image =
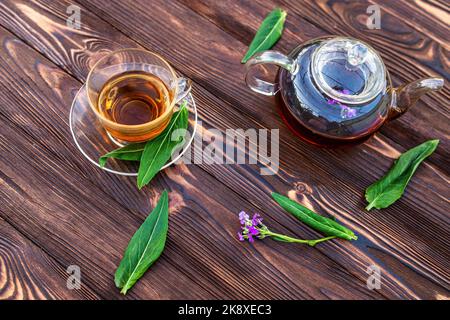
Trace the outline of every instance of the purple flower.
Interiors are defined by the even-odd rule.
[[[247,214],[243,211],[242,210],[239,214],[239,218],[241,225],[245,225],[246,223],[249,219],[250,218],[248,214]]]
[[[248,235],[251,236],[255,236],[259,235],[259,231],[253,226],[250,226],[248,229]]]
[[[348,106],[342,105],[341,106],[341,117],[345,119],[350,119],[356,116],[356,109],[347,107]]]
[[[328,99],[327,102],[327,104],[332,105],[338,105],[341,109],[341,117],[344,119],[350,119],[355,117],[357,112],[357,110],[353,108],[351,108],[345,105],[334,99]],[[346,89],[342,89],[344,90],[336,90],[343,94],[350,94],[350,91]]]
[[[258,213],[255,213],[252,219],[252,222],[253,226],[257,226],[257,225],[261,224],[263,219],[261,217]]]
[[[239,213],[239,218],[241,225],[242,231],[237,234],[239,241],[243,241],[247,240],[252,243],[254,242],[254,237],[264,238],[264,234],[261,234],[261,230],[267,229],[262,223],[262,219],[260,215],[256,213],[250,220],[250,216],[243,211]]]
[[[336,100],[332,99],[328,99],[327,102],[328,104],[333,105],[338,104],[340,103]]]

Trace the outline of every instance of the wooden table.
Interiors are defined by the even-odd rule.
[[[161,0],[143,1],[61,0],[1,0],[0,8],[0,298],[5,299],[198,299],[211,298],[248,299],[448,299],[450,286],[449,217],[449,86],[425,97],[403,117],[386,125],[367,142],[352,149],[321,149],[302,142],[289,131],[278,115],[272,99],[252,93],[243,82],[244,67],[240,60],[264,16],[278,5],[288,11],[285,31],[275,49],[287,53],[297,44],[312,38],[329,34],[349,35],[367,41],[380,51],[396,85],[427,76],[438,75],[449,78],[448,2],[441,0],[419,1],[278,1],[266,0],[232,1],[165,1]],[[179,73],[192,79],[203,129],[250,128],[280,129],[280,170],[276,176],[261,176],[257,165],[175,165],[159,174],[148,187],[138,192],[134,179],[106,173],[84,159],[72,141],[68,121],[71,102],[95,62],[106,53],[122,47],[142,47],[165,56]],[[330,241],[314,247],[281,243],[267,239],[251,245],[237,241],[238,213],[242,210],[261,213],[271,229],[302,238],[313,238],[320,235],[288,215],[271,200],[270,191],[286,194],[324,215],[330,215],[359,234],[358,241]],[[159,260],[125,297],[114,285],[113,276],[129,239],[153,207],[162,189],[170,189],[170,228],[165,251]],[[366,211],[363,194],[366,187],[383,175],[401,152],[434,137],[442,140],[437,150],[417,171],[402,199],[387,209]],[[381,5],[381,30],[368,30],[366,9],[371,4]],[[380,266],[382,274],[381,290],[369,290],[366,285],[370,265]],[[66,26],[67,9],[72,3],[81,8],[81,30]],[[66,289],[69,265],[80,266],[82,284],[79,290]]]

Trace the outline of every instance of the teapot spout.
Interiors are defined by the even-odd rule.
[[[389,119],[394,119],[401,115],[405,112],[419,100],[421,96],[431,91],[436,91],[442,88],[444,84],[444,79],[436,77],[432,78],[426,78],[415,81],[397,88],[393,89],[393,93],[390,112],[389,113]]]

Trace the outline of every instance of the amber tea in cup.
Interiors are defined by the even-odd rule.
[[[130,142],[141,142],[153,139],[163,131],[169,122],[175,105],[190,92],[190,81],[183,78],[177,78],[175,73],[169,64],[158,55],[141,49],[124,49],[109,54],[98,61],[89,74],[87,81],[88,96],[90,105],[111,139],[118,144],[122,144]]]
[[[169,108],[172,93],[166,86],[163,81],[156,76],[144,72],[133,71],[129,72],[125,72],[114,77],[109,80],[100,91],[98,102],[99,112],[106,118],[117,123],[127,125],[138,125],[146,123],[156,119],[161,115]]]

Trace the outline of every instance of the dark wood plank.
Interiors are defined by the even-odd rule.
[[[429,266],[439,261],[446,262],[432,250],[446,247],[440,245],[445,241],[446,233],[444,228],[442,240],[433,243],[431,238],[423,237],[447,215],[436,203],[437,217],[420,216],[424,224],[423,230],[411,239],[411,232],[416,227],[415,220],[411,218],[406,230],[397,230],[396,225],[402,222],[403,215],[397,215],[415,203],[409,201],[407,207],[400,207],[384,217],[379,227],[378,217],[357,210],[361,217],[350,216],[340,203],[347,202],[350,207],[362,207],[361,196],[356,196],[369,181],[364,163],[376,160],[377,167],[368,173],[372,178],[382,173],[389,164],[390,158],[396,156],[401,147],[381,136],[360,149],[350,154],[338,151],[325,151],[316,149],[291,140],[289,132],[282,130],[282,136],[287,139],[282,144],[282,169],[277,177],[261,178],[256,170],[250,166],[217,168],[211,165],[201,167],[249,200],[250,203],[228,194],[232,190],[219,187],[228,198],[223,200],[212,200],[207,206],[209,214],[205,216],[205,220],[210,219],[211,214],[228,216],[219,222],[228,221],[227,228],[228,236],[234,232],[235,225],[232,221],[235,213],[243,207],[250,209],[257,208],[262,212],[270,211],[269,222],[275,226],[302,235],[315,236],[315,233],[291,221],[286,222],[285,214],[271,204],[268,195],[271,190],[283,190],[297,196],[299,200],[316,208],[320,211],[335,215],[367,236],[370,246],[366,246],[362,241],[356,248],[349,244],[327,244],[317,249],[344,265],[346,270],[341,278],[356,284],[355,295],[371,294],[364,287],[365,268],[376,256],[368,253],[371,247],[376,247],[389,252],[388,256],[375,261],[385,261],[389,258],[396,262],[387,270],[387,288],[382,291],[385,296],[422,297],[433,296],[433,291],[427,291],[414,285],[397,282],[406,271],[396,271],[407,261],[408,269],[419,270],[425,275],[423,282],[432,288],[429,278],[439,281],[447,276],[439,270],[437,277]],[[2,23],[26,40],[31,45],[80,79],[84,78],[89,67],[98,57],[98,51],[92,50],[97,44],[101,54],[118,45],[132,46],[133,42],[107,24],[95,22],[98,18],[83,10],[83,30],[78,32],[65,28],[65,5],[58,6],[52,2],[33,4],[26,2],[14,9],[14,5],[9,6],[15,11],[2,17]],[[201,82],[211,93],[198,86],[195,92],[199,99],[205,124],[224,129],[228,127],[253,127],[278,122],[272,117],[260,120],[251,116],[252,112],[259,113],[246,105],[247,100],[234,106],[232,99],[219,100],[214,95],[223,96],[222,89],[215,81],[214,86],[209,86],[209,75],[203,71],[196,79],[208,79]],[[270,261],[283,261],[283,264],[276,263],[270,267],[288,275],[277,284],[283,288],[283,281],[293,281],[299,286],[305,278],[299,278],[298,271],[312,265],[307,261],[312,257],[300,258],[298,248],[283,246],[283,256],[273,253],[272,242],[262,256]],[[137,211],[142,211],[142,199],[136,201],[132,184],[121,181],[109,183],[116,180],[94,170],[96,175],[91,180],[102,177],[94,184],[110,188],[105,193],[112,189],[111,194],[117,194],[117,190],[126,191],[120,193],[118,201],[126,208],[129,204]],[[178,200],[187,196],[203,207],[206,200],[204,195],[194,188],[209,189],[203,185],[203,173],[190,167],[197,178],[191,181],[172,175],[177,184],[182,188]],[[323,294],[330,297],[343,297],[342,293],[331,283],[322,279],[318,285],[308,282],[307,293],[297,293],[298,297],[319,297]],[[436,197],[441,191],[446,192],[445,187],[436,183],[434,179],[446,179],[439,168],[429,167],[425,173],[427,181],[436,188]],[[418,252],[407,252],[406,257],[403,251],[411,240],[428,245],[432,243],[433,249],[419,249],[419,258],[415,260],[409,256]],[[230,294],[234,295],[240,278],[234,267],[230,269],[233,277],[227,279]],[[82,177],[92,175],[92,168],[81,163],[73,167],[82,173]],[[229,39],[221,32],[214,30],[212,32],[221,35],[216,41],[219,45],[224,39],[244,49],[244,45]],[[223,202],[225,207],[234,200],[238,203],[232,212],[217,206],[217,202]],[[170,51],[170,46],[163,44],[162,49],[174,60],[179,53]],[[322,162],[331,155],[337,164],[335,173],[329,163]],[[195,68],[199,63],[198,52],[189,54]],[[224,274],[220,267],[207,260],[207,267]],[[141,35],[138,40],[144,39],[142,43],[148,48],[155,50],[150,41]],[[281,291],[274,292],[273,296],[296,297],[288,288],[289,296]],[[36,24],[31,17],[40,15],[44,24]],[[218,46],[212,50],[215,55],[222,54],[223,46]],[[189,68],[185,62],[175,64],[181,71]],[[210,182],[211,190],[215,190],[211,197],[217,192],[217,182]],[[197,277],[196,273],[188,269],[182,269],[193,278]],[[406,234],[407,238],[400,245],[395,242]],[[330,175],[339,179],[333,183],[328,182]],[[229,259],[244,259],[239,255],[231,255]],[[313,253],[313,261],[321,261],[319,256]],[[227,81],[223,90],[232,91],[226,87],[233,86]],[[302,172],[298,172],[298,163],[304,164]],[[223,242],[217,249],[229,246],[228,242]],[[208,280],[198,280],[207,286],[212,282]],[[361,174],[348,170],[352,167],[356,170],[363,170]],[[62,47],[56,39],[65,39]],[[382,237],[383,233],[388,233],[389,240]],[[217,241],[205,236],[204,241]],[[242,117],[242,109],[250,117]],[[70,103],[69,99],[64,98],[62,103]],[[378,156],[383,155],[387,157],[379,161]],[[258,246],[256,256],[262,255]],[[349,274],[357,278],[350,281]],[[352,185],[356,178],[358,186]],[[439,285],[440,290],[441,294],[446,294]],[[423,181],[418,181],[419,189]],[[193,30],[188,29],[185,36]],[[246,294],[241,291],[237,296]],[[69,153],[67,159],[72,160]],[[325,189],[323,181],[327,181]],[[128,197],[134,201],[126,201]],[[319,279],[313,274],[315,281]],[[11,113],[5,118],[11,118]],[[209,26],[206,22],[202,26]],[[307,272],[308,277],[313,275]]]
[[[449,74],[449,51],[441,43],[429,38],[427,34],[412,28],[407,21],[391,14],[383,9],[390,4],[385,2],[382,6],[382,29],[369,30],[366,25],[366,9],[372,3],[364,1],[343,3],[338,1],[322,1],[316,6],[309,2],[282,1],[283,4],[289,7],[294,15],[309,16],[313,15],[317,17],[316,22],[327,18],[328,23],[321,23],[320,27],[328,33],[336,33],[352,35],[368,42],[374,46],[380,53],[391,73],[394,84],[398,85],[412,81],[419,78],[440,75],[447,81],[443,90],[423,97],[414,107],[398,120],[385,126],[380,130],[383,134],[397,143],[409,148],[420,143],[426,138],[436,137],[441,139],[442,146],[437,154],[442,162],[442,168],[448,168],[448,158],[449,142],[447,138],[449,113],[448,102],[450,97]],[[409,16],[406,11],[403,16]]]
[[[359,279],[363,280],[364,283],[365,275],[365,269],[369,262],[370,261],[365,261],[368,257],[363,257],[362,261],[358,264],[358,266],[356,270],[351,270],[352,274],[357,275]],[[231,176],[232,177],[236,177],[236,178],[238,182],[243,178],[239,178],[240,172],[242,171],[242,174],[246,174],[248,175],[245,170],[239,170],[236,172],[227,170],[224,177],[221,173],[220,178],[229,181]],[[199,96],[201,97],[206,95],[207,99],[203,101],[205,105],[211,105],[211,100],[213,101],[213,105],[217,104],[217,102],[215,102],[213,97],[205,92],[200,91],[200,95]],[[214,119],[226,119],[226,117],[227,113],[223,113],[223,112],[226,108],[219,106],[214,109],[222,110],[222,114],[213,114],[212,117]],[[86,29],[92,30],[90,29],[94,30],[105,29],[105,28],[101,26],[96,26],[98,27],[94,28],[88,25]],[[227,125],[216,121],[216,127],[219,126],[223,128],[225,126],[226,129]],[[350,261],[354,261],[353,253],[348,258],[345,256],[344,260],[347,259],[350,259]],[[220,170],[212,170],[213,175],[218,173],[216,172],[221,172],[225,170],[218,169]],[[290,228],[294,230],[295,230],[296,226],[296,224],[291,222],[291,224]],[[26,25],[30,22],[26,21],[21,21],[20,25]],[[88,56],[87,55],[86,59],[82,59],[82,60],[87,62],[88,64],[90,57]],[[352,249],[343,249],[347,252],[351,252],[355,250]],[[84,43],[89,42],[88,39],[80,39]],[[111,39],[112,43],[115,43],[114,38]],[[50,48],[55,47],[53,46],[47,46],[47,51],[49,47]],[[70,64],[63,66],[70,68]],[[256,183],[260,184],[259,183],[259,182],[256,177]],[[274,209],[280,211],[278,207]],[[236,118],[240,117],[237,113]],[[72,68],[71,71],[77,71]],[[86,25],[86,16],[84,20],[85,22]],[[55,12],[54,7],[52,11],[53,12]],[[44,32],[41,36],[45,36]],[[285,214],[281,213],[281,217]],[[43,39],[42,39],[41,41],[47,41]],[[84,68],[79,69],[83,71]],[[266,192],[265,197],[267,197],[267,193]],[[228,112],[228,116],[229,115],[229,111],[224,112]],[[255,180],[254,176],[252,180]],[[392,285],[393,288],[396,285]],[[357,258],[355,259],[359,259],[361,258]],[[314,236],[314,234],[311,235]],[[81,78],[83,77],[82,75]],[[213,111],[216,112],[218,111]],[[310,230],[309,233],[311,232]],[[295,248],[294,251],[296,250]]]
[[[0,40],[4,49],[0,61],[1,74],[7,77],[2,79],[2,103],[5,107],[0,118],[2,125],[2,148],[10,140],[16,141],[14,147],[0,157],[3,172],[11,183],[1,189],[3,213],[13,224],[37,243],[52,251],[61,263],[73,261],[80,265],[87,279],[102,297],[118,298],[117,290],[113,287],[112,274],[129,237],[151,207],[145,194],[140,193],[139,212],[134,212],[113,199],[91,179],[86,178],[78,166],[82,166],[83,160],[72,156],[68,158],[75,165],[65,166],[65,160],[57,158],[54,150],[77,154],[70,140],[69,133],[65,132],[67,108],[71,98],[59,93],[72,91],[80,84],[3,30]],[[271,245],[260,243],[254,251],[235,240],[236,214],[243,206],[250,206],[197,167],[168,169],[165,176],[156,181],[171,188],[171,228],[167,249],[160,261],[128,297],[165,298],[312,298],[339,297],[344,298],[379,297],[377,293],[368,291],[358,283],[347,284],[352,290],[343,289],[347,274],[332,260],[314,249],[303,248],[304,254],[299,256],[297,248],[279,244],[274,250]],[[251,272],[258,272],[261,283],[246,286],[248,269],[239,263],[240,259],[260,261],[261,265],[255,265]],[[117,177],[115,183],[131,186],[133,181]],[[52,126],[54,131],[61,132],[60,142],[49,130]],[[20,172],[26,165],[30,179],[26,179]],[[35,111],[45,102],[49,103],[37,116]],[[44,140],[51,143],[52,151],[45,147]],[[45,98],[53,92],[59,92],[50,100]],[[17,203],[22,203],[22,211],[15,210]],[[49,85],[48,76],[58,80]],[[41,120],[40,127],[28,125]],[[272,283],[270,293],[263,288]],[[155,195],[158,191],[154,190],[151,203],[155,203]],[[283,266],[273,263],[285,259]],[[295,251],[295,259],[287,259],[286,255],[292,256]],[[26,129],[32,131],[33,135],[26,134]],[[222,199],[220,194],[231,194]],[[220,251],[220,256],[210,253]],[[55,118],[55,114],[65,120]],[[298,270],[304,273],[299,277]],[[200,189],[198,181],[203,182]]]
[[[0,299],[30,300],[31,299],[95,299],[98,297],[84,284],[78,289],[69,290],[65,284],[69,275],[64,268],[42,250],[28,240],[4,220],[0,217]]]
[[[449,44],[450,36],[448,32],[449,10],[448,2],[444,1],[410,1],[406,0],[396,1],[389,1],[371,0],[371,2],[379,5],[387,12],[391,15],[396,17],[404,23],[417,30],[428,38],[430,38],[441,44],[447,52],[450,48]]]
[[[379,50],[389,70],[394,81],[398,85],[424,77],[439,75],[449,80],[449,53],[447,47],[411,27],[405,20],[386,12],[382,5],[382,30],[368,30],[365,24],[367,16],[366,9],[372,3],[365,1],[350,2],[334,1],[303,2],[299,1],[238,1],[211,1],[207,0],[193,1],[181,0],[184,4],[245,44],[250,42],[263,17],[275,7],[280,6],[289,11],[283,36],[274,48],[286,54],[298,44],[316,37],[332,34],[345,34],[365,40]],[[381,131],[387,137],[406,148],[412,147],[431,137],[441,138],[442,147],[432,161],[439,160],[441,164],[435,163],[443,168],[449,168],[449,142],[446,138],[449,117],[448,104],[450,97],[450,87],[447,80],[444,90],[423,97],[416,106],[398,120],[384,126]],[[236,32],[241,27],[244,32]]]
[[[268,101],[259,97],[248,97],[246,92],[238,87],[243,87],[241,66],[239,66],[236,51],[245,51],[243,45],[216,29],[204,27],[208,22],[198,18],[194,12],[188,12],[174,3],[162,12],[157,11],[162,5],[151,8],[163,21],[175,21],[184,25],[183,34],[172,32],[170,28],[154,32],[157,28],[156,21],[152,21],[138,11],[137,7],[145,7],[146,3],[135,3],[126,6],[120,3],[106,7],[99,5],[92,7],[89,2],[85,4],[93,10],[98,10],[101,16],[149,48],[170,56],[176,63],[177,67],[185,72],[206,88],[241,111],[245,110],[245,116],[252,118],[268,127],[278,127],[272,123],[277,121],[277,116],[271,117],[266,108]],[[447,215],[448,202],[443,201],[442,194],[448,194],[447,187],[437,181],[447,182],[447,161],[445,144],[447,140],[443,138],[444,146],[440,151],[441,155],[436,155],[429,162],[436,164],[431,175],[425,174],[427,183],[433,183],[433,187],[443,191],[434,195],[435,208],[440,212],[437,217],[429,215],[430,201],[420,201],[423,193],[410,188],[410,196],[402,201],[408,202],[407,209],[393,206],[383,217],[391,230],[386,231],[386,225],[380,225],[378,218],[366,213],[355,217],[361,224],[378,230],[376,234],[390,237],[389,246],[398,246],[400,242],[403,250],[409,247],[408,237],[413,236],[415,241],[423,241],[428,233],[426,225],[415,225],[414,221],[435,219],[437,228],[442,222],[441,218]],[[295,148],[294,155],[305,152],[302,156],[314,164],[313,172],[319,176],[320,169],[339,180],[338,184],[326,178],[330,189],[340,191],[339,197],[341,202],[362,208],[361,196],[354,197],[372,181],[383,173],[390,162],[375,155],[367,155],[364,150],[355,158],[356,149],[352,153],[337,151],[327,151],[311,149],[295,141],[289,141]],[[437,268],[447,259],[438,251],[420,254],[419,262],[416,258],[417,254],[406,250],[407,254],[402,259],[427,274],[436,267],[426,268],[429,254],[433,254]],[[210,45],[201,60],[196,59],[199,52],[183,51],[183,61],[177,61],[177,57],[170,49],[168,45],[183,48],[182,40],[189,37],[194,48],[200,48],[210,41],[214,43],[227,43],[226,47],[218,45]],[[377,143],[384,147],[384,155],[392,158],[399,155],[395,142],[375,141],[374,145],[368,148],[381,151]],[[449,236],[445,231],[442,239],[429,238],[427,248],[433,246]],[[434,280],[448,282],[448,274],[443,268],[439,277],[431,276]],[[409,231],[398,229],[396,225],[403,221],[412,221],[408,225]],[[138,17],[139,25],[121,22],[130,20],[132,15]],[[347,197],[342,192],[344,186],[356,190]],[[299,176],[295,164],[286,170],[295,176]],[[441,128],[438,137],[445,137],[445,128]],[[425,131],[421,139],[432,138]],[[209,80],[206,84],[200,80],[206,76]],[[210,78],[210,74],[218,74],[218,77]],[[200,37],[198,30],[204,30]],[[330,161],[323,165],[325,158]],[[366,163],[374,164],[367,168]],[[216,71],[218,65],[223,67]],[[445,247],[444,242],[438,246]],[[292,149],[285,151],[291,154]],[[226,74],[222,74],[223,70],[227,70]],[[227,95],[219,95],[225,91]],[[324,154],[331,155],[328,159]],[[442,118],[436,116],[437,121]],[[424,232],[418,232],[422,228]],[[197,69],[193,70],[194,65]]]
[[[21,42],[2,30],[0,40],[3,45],[1,60],[2,77],[1,81],[2,125],[1,147],[4,151],[9,141],[15,141],[15,147],[3,152],[1,158],[4,187],[0,190],[2,213],[16,227],[36,243],[50,251],[64,265],[76,264],[80,266],[87,283],[91,283],[103,298],[120,297],[113,281],[113,274],[131,234],[139,225],[154,203],[157,187],[151,197],[143,193],[139,194],[130,180],[116,181],[116,185],[126,185],[133,190],[127,197],[139,197],[138,212],[109,196],[105,190],[89,181],[77,167],[86,165],[83,159],[78,156],[68,131],[68,107],[73,96],[64,92],[74,92],[79,83],[51,64]],[[196,282],[190,283],[184,274],[177,275],[173,269],[161,266],[164,275],[150,272],[150,281],[130,293],[129,298],[139,294],[148,298],[167,298],[173,295],[182,297],[187,291],[192,298],[209,295]],[[150,284],[157,286],[164,279],[171,288],[164,289],[165,285],[160,286],[160,291],[155,291]],[[178,223],[172,223],[176,231]],[[68,162],[76,164],[71,166]],[[176,210],[172,207],[174,215]]]
[[[198,83],[239,109],[243,113],[268,127],[280,127],[284,126],[273,108],[273,101],[264,97],[259,97],[248,90],[243,82],[243,67],[239,62],[241,55],[245,52],[246,46],[215,28],[207,28],[208,22],[198,18],[195,12],[189,12],[175,3],[168,6],[168,10],[164,9],[164,3],[152,2],[156,5],[150,8],[165,21],[178,21],[179,25],[185,21],[191,21],[185,27],[183,33],[175,32],[170,28],[155,32],[158,27],[158,21],[150,19],[137,9],[148,5],[143,1],[126,5],[122,2],[104,8],[98,3],[99,16],[110,17],[111,22],[118,28],[146,46],[168,57],[181,71],[194,79]],[[413,112],[421,112],[406,128],[395,129],[401,124],[402,119],[384,126],[396,131],[397,135],[392,134],[391,138],[399,144],[408,142],[407,148],[428,138],[438,137],[446,137],[446,119],[449,115],[445,107],[449,95],[447,88],[441,92],[426,96],[417,107],[412,109],[410,114],[406,114],[403,118],[413,117]],[[439,161],[441,167],[445,168],[448,163],[448,139],[442,139],[443,147],[438,150],[432,162]],[[411,81],[431,74],[422,72],[410,62],[407,68],[399,68],[402,73],[405,69],[409,74],[405,81]],[[204,59],[198,59],[198,53],[191,50],[186,50],[186,37],[190,39],[190,43],[199,50],[205,51]],[[389,58],[397,64],[401,56],[397,53]],[[424,101],[437,112],[431,112],[422,106]],[[132,22],[128,22],[134,14],[143,15]],[[86,7],[94,9],[91,4],[96,1],[85,1]],[[226,42],[229,46],[212,45]],[[259,25],[259,21],[254,21],[255,29]],[[175,53],[170,47],[179,47]],[[199,30],[205,30],[200,37]],[[280,42],[289,41],[283,38]],[[432,127],[427,123],[434,123]],[[292,49],[292,40],[289,45]],[[183,52],[182,59],[179,53]],[[408,133],[408,138],[404,132]],[[146,21],[141,23],[137,21]]]

